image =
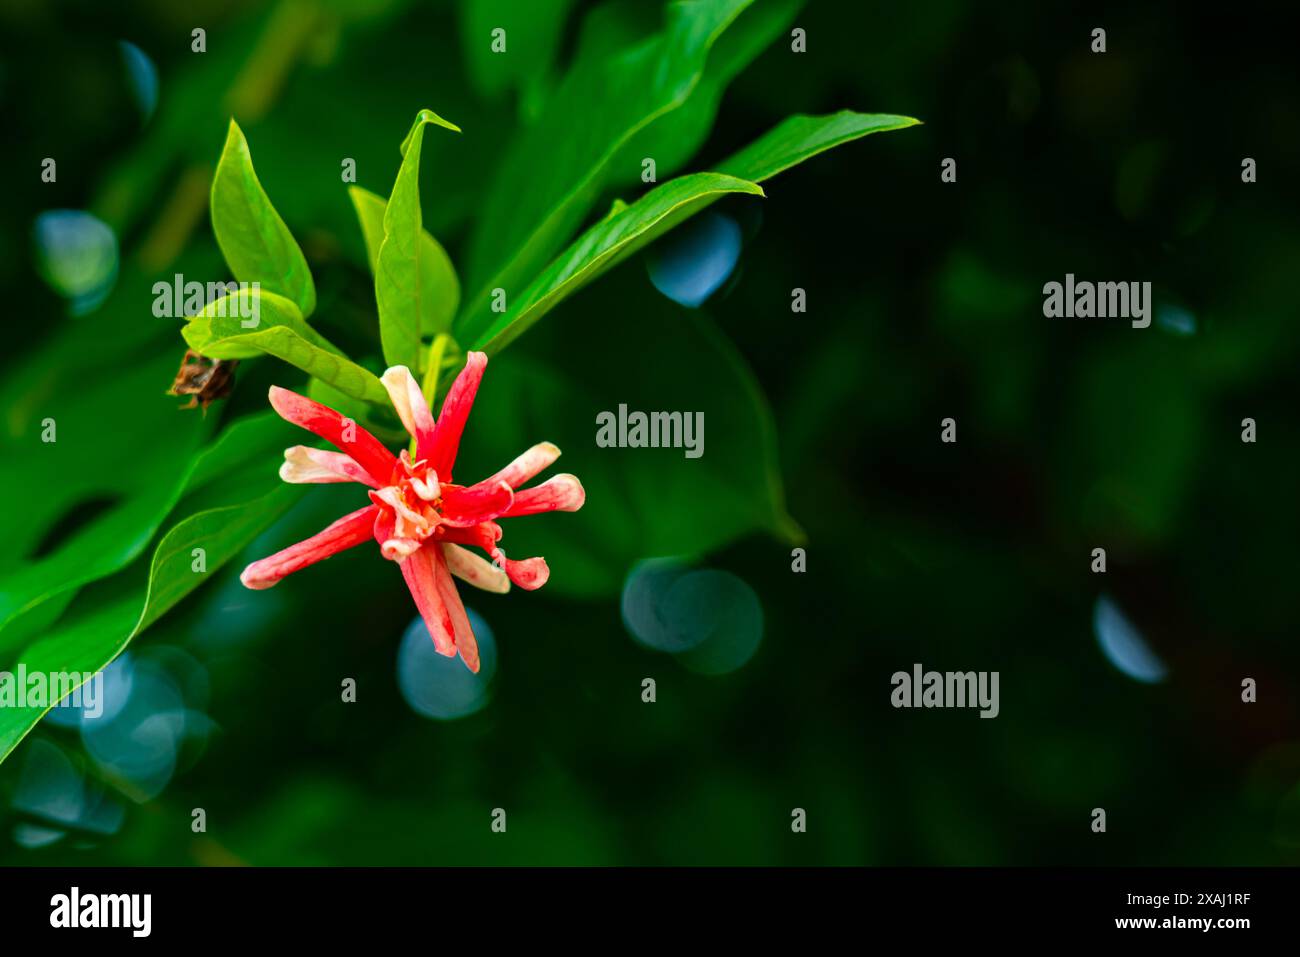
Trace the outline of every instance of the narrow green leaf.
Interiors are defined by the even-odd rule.
[[[62,621],[38,643],[26,649],[9,670],[14,671],[20,663],[32,671],[75,674],[95,672],[112,660],[125,646],[140,612],[140,596],[125,594],[93,610],[88,609]],[[49,709],[30,705],[0,708],[0,763],[6,759]],[[110,648],[101,652],[100,643],[107,643]]]
[[[494,181],[470,242],[468,280],[475,294],[462,313],[461,321],[467,329],[483,321],[494,288],[505,288],[508,298],[524,287],[571,238],[608,181],[611,165],[624,145],[656,119],[684,104],[702,77],[711,46],[754,0],[687,0],[666,5],[663,32],[614,52],[599,44],[582,51],[549,100],[538,120],[513,142]]]
[[[703,205],[726,193],[741,193],[763,196],[762,188],[751,182],[715,173],[697,173],[672,180],[657,187],[631,205],[612,208],[610,214],[585,232],[538,277],[491,325],[475,338],[474,348],[484,348],[490,353],[496,353],[562,300],[692,214]]]
[[[460,301],[460,286],[453,264],[444,249],[427,230],[422,229],[420,241],[417,249],[418,270],[421,281],[420,294],[422,298],[420,305],[421,334],[427,337],[448,331]],[[384,220],[388,200],[356,185],[349,187],[349,194],[361,225],[372,275],[377,271],[377,260],[384,237]]]
[[[183,336],[190,347],[206,356],[221,359],[239,359],[264,354],[275,356],[329,383],[342,392],[367,402],[388,403],[387,393],[376,376],[350,360],[306,323],[294,303],[283,297],[265,291],[242,290],[212,302],[184,327]]]
[[[67,539],[55,553],[6,577],[0,585],[0,630],[44,602],[120,570],[144,550],[180,496],[182,482],[175,482],[160,498],[134,497]]]
[[[99,672],[123,651],[131,640],[221,568],[297,499],[292,488],[285,486],[249,503],[204,511],[184,519],[169,531],[153,552],[142,606],[139,588],[125,585],[91,609],[73,612],[22,653],[13,667],[22,664],[31,672],[83,674]],[[0,763],[8,756],[49,709],[29,706],[0,709]],[[194,572],[193,548],[204,548],[206,572]]]
[[[418,177],[424,130],[430,123],[460,133],[459,128],[428,110],[421,110],[402,145],[403,160],[383,217],[384,238],[375,257],[375,285],[384,358],[388,365],[405,365],[418,374],[421,356],[421,333],[426,324],[423,314],[429,299],[424,287],[433,281],[420,255],[422,226]]]
[[[306,261],[297,243],[270,201],[255,174],[246,138],[232,118],[227,139],[213,180],[211,192],[211,219],[218,244],[233,275],[242,282],[259,282],[265,290],[284,296],[295,302],[304,317],[312,314],[316,304],[314,284]]]
[[[761,182],[831,148],[873,133],[902,129],[920,124],[919,120],[909,117],[884,114],[862,114],[847,110],[821,116],[797,115],[789,117],[757,140],[717,165],[718,170],[735,176]]]
[[[159,544],[152,557],[146,602],[132,634],[142,631],[173,607],[186,595],[223,566],[296,501],[299,493],[288,486],[280,486],[266,496],[248,503],[206,510],[186,518],[171,529]],[[200,547],[204,550],[206,572],[195,572],[193,550]]]
[[[785,36],[805,0],[765,0],[744,10],[718,38],[710,51],[701,77],[684,102],[656,119],[624,145],[612,163],[610,184],[617,189],[639,184],[642,158],[654,157],[658,179],[665,180],[683,169],[704,143],[713,127],[723,95],[733,80],[779,37]]]
[[[279,482],[270,454],[284,447],[293,430],[271,412],[240,419],[191,461],[186,469],[185,496],[176,511],[184,516],[185,505],[197,509],[174,523],[149,554],[141,554],[130,568],[85,590],[72,607],[30,644],[14,646],[0,641],[0,667],[12,671],[20,662],[30,671],[81,673],[98,672],[116,657],[132,639],[220,569],[297,500],[300,491]],[[0,762],[4,759],[49,709],[29,707],[0,709]],[[204,549],[204,571],[195,571],[194,548]],[[20,646],[17,655],[7,652]]]
[[[40,630],[56,599],[69,599],[79,588],[122,569],[144,551],[180,494],[188,462],[216,421],[178,410],[176,401],[159,395],[175,373],[175,353],[158,349],[157,353],[121,366],[112,376],[70,375],[47,364],[45,386],[37,396],[41,418],[25,424],[15,416],[24,400],[22,390],[6,393],[9,422],[21,425],[21,441],[0,440],[0,486],[9,490],[9,501],[23,504],[0,511],[0,538],[5,544],[0,563],[0,650],[15,640],[16,631]],[[57,442],[38,441],[43,417],[57,423]],[[105,428],[105,417],[116,413],[132,425],[127,429]],[[92,352],[97,336],[77,342],[77,347]]]
[[[714,189],[708,185],[717,181],[744,182],[754,188],[741,191],[762,193],[755,184],[834,147],[872,133],[906,128],[920,123],[911,117],[843,111],[828,116],[792,116],[756,141],[720,164],[721,173],[695,174],[669,181],[653,190],[629,207],[619,208],[617,202],[604,219],[581,236],[539,276],[505,312],[494,319],[470,318],[460,334],[490,352],[498,351],[561,300],[657,237],[735,189]]]

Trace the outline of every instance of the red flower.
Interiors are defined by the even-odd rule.
[[[469,352],[465,366],[450,389],[436,424],[416,381],[405,366],[390,367],[381,378],[404,425],[415,441],[414,461],[405,449],[396,458],[378,439],[336,411],[288,390],[272,386],[268,398],[279,416],[318,435],[344,451],[334,452],[297,445],[286,450],[280,478],[291,483],[358,482],[369,487],[371,504],[341,518],[316,535],[248,566],[241,575],[242,584],[252,589],[266,589],[293,572],[374,537],[384,557],[397,562],[438,652],[451,657],[458,653],[472,672],[480,669],[477,645],[452,575],[487,591],[508,592],[511,582],[531,591],[544,585],[550,574],[544,558],[509,560],[498,544],[503,531],[496,520],[555,510],[576,512],[585,502],[585,491],[576,476],[563,473],[527,490],[518,488],[557,460],[561,450],[547,442],[533,446],[496,474],[471,486],[452,484],[452,472],[460,440],[487,362],[485,353]],[[468,550],[465,546],[482,548],[492,562]]]

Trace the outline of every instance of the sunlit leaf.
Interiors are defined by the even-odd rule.
[[[723,95],[733,80],[768,47],[781,36],[788,36],[787,29],[806,0],[765,0],[747,7],[717,39],[709,53],[703,73],[687,98],[675,108],[664,113],[635,135],[622,149],[612,164],[610,183],[616,187],[635,185],[639,181],[641,158],[654,157],[660,180],[681,170],[705,142],[713,127]]]
[[[561,300],[645,245],[729,192],[763,193],[756,184],[833,147],[869,134],[913,126],[919,121],[906,117],[845,112],[820,117],[794,116],[719,165],[728,175],[709,173],[684,176],[656,187],[631,206],[612,208],[607,216],[581,236],[557,259],[496,319],[470,316],[460,333],[491,352],[501,349]]]
[[[717,165],[719,171],[760,182],[827,150],[869,134],[906,128],[916,125],[920,122],[910,117],[882,114],[863,114],[845,110],[832,114],[820,116],[800,115],[789,117],[757,140]]]
[[[236,293],[217,299],[186,324],[182,334],[190,347],[208,357],[222,359],[241,359],[263,354],[275,356],[329,383],[344,393],[369,402],[387,403],[387,394],[376,376],[350,360],[306,323],[293,302],[267,291],[241,290]]]
[[[6,544],[0,560],[0,647],[9,641],[4,632],[43,604],[123,568],[144,550],[180,493],[190,458],[213,423],[176,407],[178,403],[161,395],[175,370],[175,357],[161,353],[126,366],[112,377],[67,382],[48,366],[45,381],[35,380],[26,388],[4,393],[11,413],[18,413],[18,437],[0,441],[0,486],[11,490],[12,504],[0,513],[0,531]],[[19,410],[30,402],[41,413],[32,417]],[[44,442],[41,436],[48,421],[54,441]]]
[[[10,671],[22,664],[30,671],[80,673],[98,672],[116,657],[132,639],[220,569],[296,500],[300,491],[279,482],[270,451],[283,446],[288,425],[268,414],[241,420],[195,459],[188,474],[186,502],[203,501],[213,505],[180,518],[155,546],[147,561],[142,555],[125,574],[104,580],[83,593],[83,597],[60,619],[15,655],[8,654],[9,644],[0,641],[0,665]],[[0,757],[2,761],[45,713],[47,707],[0,708]],[[243,471],[261,476],[254,484],[231,479]],[[195,549],[202,549],[202,563],[197,562]]]
[[[123,593],[102,606],[86,611],[79,609],[22,652],[12,667],[23,665],[29,672],[62,673],[95,673],[109,664],[141,632],[224,565],[294,502],[293,490],[284,486],[248,504],[204,511],[182,521],[165,536],[153,553],[143,604],[137,587],[118,586]],[[4,759],[49,709],[29,706],[0,709],[0,762]],[[206,572],[195,572],[194,548],[204,548]]]
[[[729,192],[763,196],[761,188],[749,181],[712,173],[700,173],[682,177],[660,185],[633,204],[611,210],[610,214],[583,234],[560,256],[484,331],[476,335],[474,348],[483,348],[490,352],[497,352],[558,303],[629,255],[689,216],[698,208]]]
[[[429,336],[448,331],[460,301],[460,287],[453,264],[444,249],[427,230],[422,229],[417,252],[417,263],[420,280],[419,294],[421,298],[419,308],[422,336]],[[372,274],[376,272],[379,251],[384,239],[384,222],[387,200],[361,187],[350,186],[349,193],[361,225]]]
[[[404,365],[418,373],[422,357],[420,347],[422,330],[434,320],[423,315],[430,301],[425,287],[439,280],[427,271],[434,263],[425,261],[420,253],[423,235],[419,187],[419,166],[425,127],[432,124],[457,132],[459,128],[428,110],[421,110],[402,145],[403,160],[383,217],[384,237],[374,261],[375,285],[384,358],[388,365]]]
[[[227,139],[212,183],[211,212],[214,233],[231,272],[241,282],[259,282],[264,290],[284,296],[296,303],[303,316],[311,316],[316,304],[316,293],[308,266],[299,246],[271,203],[254,172],[247,140],[232,118]]]

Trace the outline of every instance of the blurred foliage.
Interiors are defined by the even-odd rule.
[[[169,787],[148,799],[84,751],[77,731],[45,721],[0,769],[5,863],[1275,863],[1296,861],[1300,773],[1294,622],[1297,335],[1290,298],[1300,259],[1296,230],[1297,85],[1287,33],[1265,16],[1211,17],[1161,3],[1080,17],[1036,4],[940,0],[885,8],[762,1],[715,37],[647,3],[160,2],[36,4],[4,2],[0,86],[12,147],[0,156],[11,191],[0,238],[0,271],[10,312],[0,383],[0,485],[13,505],[0,514],[0,670],[24,647],[68,649],[148,623],[131,652],[183,648],[208,676],[210,725],[186,737]],[[246,134],[260,181],[311,265],[320,333],[371,373],[381,368],[370,251],[338,164],[355,158],[359,187],[385,198],[402,163],[395,142],[427,105],[467,132],[426,141],[419,179],[423,227],[463,270],[461,329],[477,330],[486,290],[514,269],[525,283],[618,198],[635,206],[641,157],[657,156],[660,181],[686,169],[735,173],[724,164],[791,114],[855,109],[919,116],[926,126],[825,153],[766,187],[767,199],[729,195],[712,208],[746,226],[738,273],[699,311],[685,310],[655,292],[637,255],[564,303],[490,364],[463,454],[473,471],[494,469],[531,441],[553,439],[589,490],[584,512],[509,528],[516,549],[548,555],[554,578],[540,593],[470,597],[502,649],[487,708],[455,722],[429,722],[404,705],[395,676],[396,646],[414,611],[394,569],[359,549],[252,596],[233,577],[242,562],[315,531],[345,508],[345,489],[280,489],[274,462],[295,431],[263,414],[268,383],[305,387],[305,378],[274,359],[241,362],[235,395],[199,416],[163,394],[181,356],[176,324],[152,317],[150,286],[161,276],[226,277],[207,221],[209,189],[232,115]],[[743,669],[710,677],[633,642],[620,621],[617,590],[636,559],[672,551],[732,572],[756,589],[765,615],[764,643]],[[39,214],[86,209],[117,235],[121,258],[111,293],[84,314],[69,308],[33,244]],[[141,620],[139,596],[152,566],[229,527],[223,507],[268,495],[268,531],[190,595],[166,594]],[[1040,288],[1065,274],[1154,282],[1159,310],[1151,328],[1043,319]],[[931,668],[1001,671],[1002,715],[892,710],[888,676],[918,661]],[[594,448],[595,412],[631,407],[705,410],[707,454]],[[18,836],[52,824],[25,800],[52,743],[85,781],[85,805],[126,804],[119,828],[64,821],[43,850]],[[1109,664],[1092,636],[1092,604],[1104,589],[1169,666],[1165,684],[1139,686]],[[158,65],[157,107],[150,116],[120,39]],[[510,28],[500,68],[485,53],[495,24]],[[31,450],[45,417],[58,421],[58,443]],[[1109,53],[1087,52],[1094,19],[1108,28]],[[790,546],[806,537],[808,572],[790,573]],[[1105,582],[1087,570],[1098,544],[1110,553]],[[942,417],[959,419],[958,445],[937,442]],[[1241,184],[1242,156],[1259,159],[1260,183]],[[790,52],[790,23],[808,31],[808,53]],[[1260,681],[1259,703],[1240,704],[1243,676]],[[492,807],[509,810],[508,835],[488,830]],[[591,92],[633,90],[619,112]],[[940,183],[939,160],[957,157],[958,183]],[[1110,815],[1105,839],[1087,829],[1096,806]],[[789,832],[793,807],[808,809],[808,834]],[[1258,444],[1239,441],[1244,416],[1259,422]],[[45,156],[59,158],[56,183],[37,179]],[[793,287],[808,290],[808,313],[789,312]],[[357,704],[340,703],[342,679],[357,679]],[[207,29],[207,53],[190,52],[193,27]],[[639,699],[644,677],[658,680],[656,704]],[[208,833],[190,831],[195,807],[207,809]]]

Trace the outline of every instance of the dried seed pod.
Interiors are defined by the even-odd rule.
[[[187,395],[191,397],[189,403],[181,407],[186,409],[200,406],[205,414],[211,402],[229,396],[234,382],[234,372],[239,360],[224,360],[208,358],[192,350],[187,350],[168,394],[180,396]]]

